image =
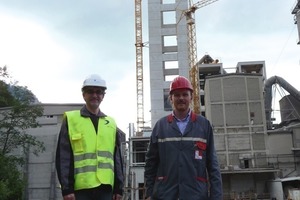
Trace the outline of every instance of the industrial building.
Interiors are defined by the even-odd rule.
[[[300,181],[299,155],[300,151],[300,97],[299,92],[291,93],[280,100],[282,121],[279,125],[271,123],[270,129],[267,128],[267,113],[265,107],[265,85],[271,85],[279,82],[283,86],[289,88],[289,84],[279,77],[272,77],[268,79],[264,78],[265,66],[263,60],[253,62],[238,62],[235,73],[226,73],[222,67],[222,63],[199,65],[199,69],[206,72],[204,84],[204,97],[205,115],[213,125],[217,152],[223,180],[224,199],[270,199],[274,194],[276,199],[285,192],[294,190],[299,193]],[[82,104],[43,104],[45,114],[38,120],[42,127],[26,131],[45,143],[46,150],[37,157],[33,154],[26,155],[27,161],[24,170],[24,177],[29,181],[25,193],[26,199],[35,200],[45,199],[54,200],[62,199],[56,175],[54,159],[55,159],[56,143],[64,111],[82,108]],[[144,189],[144,174],[145,155],[147,150],[151,129],[144,129],[142,135],[136,134],[133,124],[130,124],[130,133],[128,141],[123,138],[123,149],[125,164],[126,181],[124,199],[138,200],[143,199]]]
[[[294,15],[294,20],[295,24],[297,24],[298,31],[298,35],[299,37],[297,45],[298,44],[299,46],[300,42],[300,1],[298,0],[295,3],[295,5],[292,10],[292,14]]]
[[[299,145],[300,127],[299,106],[300,98],[298,90],[294,88],[281,77],[272,77],[267,80],[265,61],[248,61],[238,62],[233,73],[228,73],[223,67],[223,63],[213,59],[210,55],[204,55],[201,59],[196,61],[199,95],[200,112],[210,120],[214,129],[215,142],[223,180],[224,199],[283,199],[300,193]],[[172,109],[168,99],[170,81],[179,74],[191,78],[191,59],[195,59],[196,47],[191,48],[191,43],[195,42],[195,38],[190,38],[194,29],[195,19],[190,15],[190,11],[200,8],[216,1],[216,0],[200,1],[196,5],[189,5],[188,1],[172,0],[150,0],[148,5],[150,77],[151,107],[151,122],[152,128],[158,119],[170,113]],[[126,173],[128,179],[126,187],[128,192],[126,198],[135,200],[143,198],[144,187],[143,170],[148,143],[151,130],[145,130],[141,133],[131,132],[129,137],[128,166]],[[272,110],[272,94],[270,90],[277,83],[291,94],[280,99],[282,121],[278,124],[273,123]],[[292,13],[299,17],[299,0]]]
[[[56,147],[58,135],[63,117],[63,113],[69,110],[80,109],[82,106],[82,104],[72,104],[68,105],[60,104],[43,104],[44,111],[44,115],[37,120],[40,123],[41,127],[29,130],[28,130],[32,135],[36,136],[39,140],[44,142],[46,150],[37,157],[32,154],[27,155],[27,161],[24,172],[24,177],[28,180],[28,184],[25,193],[25,199],[31,200],[44,199],[61,199],[61,194],[57,178],[55,166],[55,159]]]
[[[283,199],[283,195],[288,196],[288,192],[293,190],[295,194],[299,192],[300,184],[299,151],[300,139],[300,95],[299,91],[283,97],[280,101],[282,122],[279,124],[274,124],[271,120],[269,130],[267,125],[268,121],[266,116],[270,112],[266,112],[265,105],[267,103],[265,97],[267,86],[277,83],[291,92],[293,88],[280,77],[265,78],[265,66],[263,61],[258,61],[254,62],[238,62],[235,73],[227,73],[222,68],[221,62],[218,69],[215,64],[211,64],[211,70],[209,70],[209,64],[205,64],[203,70],[199,64],[199,71],[214,75],[206,75],[205,81],[201,79],[199,80],[205,82],[204,86],[204,97],[205,115],[213,124],[215,143],[223,181],[224,199]],[[143,177],[145,157],[151,131],[146,129],[142,136],[138,135],[130,134],[129,141],[129,156],[127,174],[128,180],[127,184],[129,198],[134,200],[143,199],[144,183]],[[164,105],[163,100],[160,104]]]

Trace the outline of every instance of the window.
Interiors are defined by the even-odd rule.
[[[162,4],[171,4],[175,3],[175,0],[162,0]]]
[[[172,25],[176,24],[176,12],[174,11],[166,11],[162,12],[163,21],[163,25],[170,25],[174,24]]]
[[[164,89],[164,110],[167,111],[172,111],[172,107],[171,103],[169,99],[169,89]]]
[[[173,46],[177,46],[177,37],[174,35],[170,35],[172,36],[163,36],[163,43],[164,47]]]
[[[148,143],[150,142],[142,140],[137,140],[139,141],[132,141],[133,157],[133,163],[138,164],[144,164],[147,150],[148,146]]]
[[[172,69],[179,68],[178,65],[178,61],[164,61],[164,69]]]

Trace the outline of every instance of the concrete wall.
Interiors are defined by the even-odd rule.
[[[81,108],[83,104],[44,104],[44,115],[38,119],[41,127],[27,130],[28,133],[34,136],[39,140],[43,142],[46,148],[45,152],[39,154],[39,156],[35,156],[32,152],[27,157],[27,163],[25,166],[24,176],[28,179],[28,184],[26,189],[25,194],[26,199],[31,200],[39,200],[43,199],[52,200],[61,200],[62,197],[59,184],[57,178],[55,166],[55,158],[57,139],[61,124],[64,112],[67,111]]]
[[[29,200],[50,199],[60,199],[60,194],[59,185],[57,181],[56,173],[55,168],[55,155],[57,139],[57,135],[59,131],[59,126],[54,126],[52,127],[45,127],[33,130],[31,133],[36,136],[38,140],[43,141],[45,145],[46,151],[40,154],[38,157],[31,153],[28,157],[28,162],[26,166],[27,170],[26,176],[28,180],[27,196]]]
[[[300,11],[298,11],[296,15],[295,15],[297,23],[298,33],[298,43],[296,44],[300,44]]]
[[[244,164],[245,159],[249,160],[249,167],[254,167],[258,164],[255,160],[256,155],[266,154],[265,136],[266,134],[264,109],[263,86],[262,76],[259,74],[230,74],[226,75],[207,77],[205,85],[205,94],[206,116],[211,122],[214,127],[216,146],[219,156],[220,164],[226,166],[235,165],[239,166]]]
[[[269,180],[271,178],[270,174],[245,174],[241,174],[235,173],[237,174],[227,174],[222,176],[223,182],[224,199],[257,199],[254,197],[263,196],[261,195],[267,193],[267,188],[265,182],[265,180]],[[251,196],[253,198],[248,198]]]
[[[276,166],[281,169],[280,173],[278,175],[279,178],[294,176],[299,176],[300,174],[299,162],[300,150],[297,146],[299,146],[299,140],[295,138],[299,137],[299,129],[300,125],[299,124],[296,126],[291,125],[284,128],[272,131],[268,131],[267,143],[267,147],[269,152],[269,156],[268,162]]]
[[[170,1],[152,0],[148,0],[148,14],[149,36],[149,51],[150,73],[151,113],[151,125],[153,127],[157,120],[170,112],[170,107],[166,107],[167,103],[166,103],[168,94],[170,81],[177,75],[182,75],[188,77],[189,71],[187,41],[187,31],[186,20],[182,12],[188,8],[188,1],[174,0]]]
[[[130,189],[131,193],[130,200],[136,200],[143,199],[144,193],[144,188],[143,190],[144,182],[144,167],[134,167],[131,172],[129,180],[132,180],[131,187]],[[143,198],[140,198],[141,197]]]

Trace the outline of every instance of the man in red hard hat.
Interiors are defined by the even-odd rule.
[[[170,87],[170,95],[174,90],[181,89],[189,89],[192,93],[193,91],[193,89],[191,84],[189,80],[186,78],[182,76],[179,76],[177,77],[171,82]]]
[[[189,80],[182,76],[177,76],[171,83],[169,96],[173,109],[171,114],[160,119],[154,126],[150,140],[149,148],[146,157],[145,173],[146,193],[147,200],[207,200],[205,199],[219,200],[223,200],[222,189],[222,180],[214,144],[214,140],[212,128],[209,121],[205,118],[192,112],[190,108],[193,92],[193,88]]]

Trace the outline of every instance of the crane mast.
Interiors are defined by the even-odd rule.
[[[198,114],[200,113],[200,105],[199,78],[199,70],[197,66],[196,67],[197,59],[197,47],[196,36],[195,19],[194,19],[196,7],[190,7],[190,9],[185,12],[186,20],[187,20],[188,38],[188,50],[189,70],[190,68],[189,74],[191,83],[194,90],[193,95],[193,111]]]
[[[137,99],[137,133],[141,133],[142,130],[144,126],[144,108],[143,81],[143,47],[144,45],[142,39],[142,7],[141,0],[135,0],[135,33],[136,39],[135,43],[136,51],[136,79]]]
[[[190,79],[194,90],[193,101],[193,111],[198,114],[200,113],[200,99],[199,76],[199,70],[197,66],[197,47],[196,38],[195,15],[195,11],[200,8],[217,1],[218,0],[202,0],[192,5],[189,1],[189,8],[184,13],[186,17],[187,22],[188,36],[188,55],[190,71],[189,72]],[[142,0],[135,0],[135,33],[136,39],[135,43],[136,51],[136,79],[137,101],[137,134],[141,133],[141,132],[144,127],[144,98],[143,73],[143,49],[144,45],[142,35]]]
[[[189,9],[184,12],[185,16],[186,16],[188,33],[188,53],[189,65],[190,69],[189,74],[191,83],[194,90],[193,99],[193,111],[198,114],[200,114],[200,97],[199,76],[199,70],[197,66],[197,49],[196,34],[195,15],[195,11],[200,8],[210,4],[218,0],[203,0],[191,5],[191,2],[189,2]]]

